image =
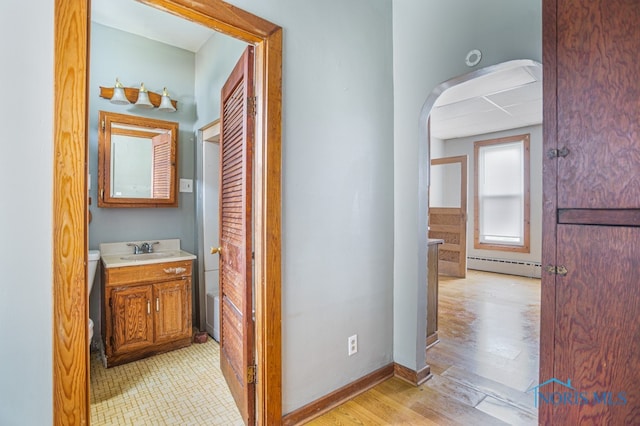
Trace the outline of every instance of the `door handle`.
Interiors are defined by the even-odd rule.
[[[211,247],[211,249],[210,253],[212,254],[216,254],[216,253],[220,255],[222,254],[222,247]]]

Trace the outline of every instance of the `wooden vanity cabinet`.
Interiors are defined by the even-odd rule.
[[[192,260],[135,266],[129,266],[113,268],[102,268],[104,301],[103,314],[103,330],[105,354],[105,364],[109,367],[190,345],[192,340],[191,305],[191,284]]]

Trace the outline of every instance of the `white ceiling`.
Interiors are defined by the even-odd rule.
[[[525,63],[521,66],[497,70],[452,87],[444,91],[437,100],[431,113],[431,135],[443,140],[488,133],[533,125],[542,124],[542,83],[541,68]]]
[[[431,135],[443,140],[488,133],[542,123],[542,86],[540,69],[529,66],[523,66],[490,73],[447,89],[437,100],[431,114]],[[158,10],[133,0],[92,0],[91,13],[92,20],[106,26],[112,27],[194,52],[198,50],[216,31]]]
[[[201,47],[216,31],[132,0],[92,0],[91,7],[91,20],[101,24],[158,41],[196,53]]]

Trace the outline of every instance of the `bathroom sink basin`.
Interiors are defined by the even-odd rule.
[[[123,260],[141,260],[158,259],[171,257],[176,254],[172,252],[155,252],[153,253],[148,253],[134,254],[120,257]]]
[[[136,245],[140,247],[144,246],[144,241],[105,243],[100,244],[100,257],[104,268],[138,267],[143,265],[178,262],[197,259],[195,255],[180,249],[180,239],[171,239],[161,240],[149,239],[155,243],[146,243],[155,246],[153,252],[147,253],[133,254],[132,245]]]

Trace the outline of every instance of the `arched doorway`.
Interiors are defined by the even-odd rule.
[[[447,95],[456,90],[453,88],[463,89],[466,83],[488,77],[504,75],[511,71],[524,68],[529,70],[537,79],[541,80],[541,64],[532,60],[514,60],[472,71],[446,81],[436,86],[426,99],[421,110],[419,125],[419,192],[418,196],[419,218],[418,226],[419,244],[419,268],[418,273],[419,283],[426,283],[428,274],[427,267],[427,248],[429,201],[427,188],[429,187],[431,155],[430,148],[430,133],[429,122],[433,109],[441,95],[448,91]],[[510,84],[515,87],[519,84],[517,80],[511,81],[507,79],[501,81],[498,77],[493,84],[493,88],[489,91],[507,90]],[[428,364],[425,351],[420,348],[416,348],[416,353],[423,354],[424,358],[423,368]],[[426,318],[426,305],[424,305],[425,312],[418,312],[419,317]],[[418,330],[419,335],[426,336],[426,326],[424,330]],[[481,134],[491,130],[476,130]],[[455,95],[460,99],[465,97],[459,94]],[[507,130],[507,126],[500,130]],[[419,309],[423,306],[419,304]]]

